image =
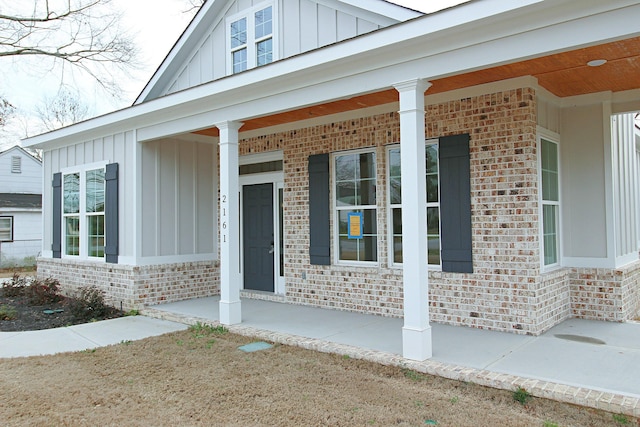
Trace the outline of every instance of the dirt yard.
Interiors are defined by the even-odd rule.
[[[89,351],[51,356],[0,360],[0,424],[7,426],[317,426],[392,426],[582,426],[637,425],[636,419],[532,397],[525,406],[513,400],[513,393],[425,375],[412,371],[281,345],[251,353],[242,352],[237,348],[253,340],[209,327],[194,327],[185,331]]]

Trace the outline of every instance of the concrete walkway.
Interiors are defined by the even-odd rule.
[[[243,324],[228,327],[232,332],[318,351],[337,353],[385,364],[400,366],[435,375],[510,390],[522,387],[533,395],[640,417],[640,323],[610,323],[573,319],[563,322],[542,335],[535,337],[460,327],[432,324],[433,358],[421,363],[402,358],[402,320],[355,313],[242,298]],[[159,305],[143,310],[144,316],[128,317],[56,329],[26,332],[0,332],[0,357],[15,357],[83,350],[185,329],[196,322],[217,324],[219,296]]]
[[[187,329],[188,325],[142,316],[130,316],[102,321],[58,328],[23,332],[0,332],[0,358],[8,358],[55,354],[63,352],[74,352],[131,341],[164,334],[170,332]]]

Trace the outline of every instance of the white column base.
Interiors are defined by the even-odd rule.
[[[221,300],[219,303],[219,320],[221,324],[226,325],[231,325],[240,324],[242,320],[241,311],[241,301],[231,302]]]
[[[403,329],[403,357],[409,359],[419,361],[423,361],[432,357],[432,343],[431,328],[429,325],[424,329],[416,329],[405,327]]]

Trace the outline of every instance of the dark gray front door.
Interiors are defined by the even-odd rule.
[[[247,185],[243,186],[243,246],[244,268],[244,289],[274,292],[274,232],[273,209],[273,184],[267,184]]]

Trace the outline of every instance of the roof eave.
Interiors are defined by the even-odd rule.
[[[62,144],[77,142],[81,138],[89,139],[104,134],[112,127],[120,132],[140,126],[203,113],[206,106],[214,105],[220,109],[233,100],[254,95],[257,99],[268,96],[286,84],[288,89],[296,89],[296,85],[314,85],[313,79],[322,79],[326,82],[349,75],[353,76],[373,67],[379,69],[415,59],[415,55],[427,55],[424,50],[437,54],[449,50],[454,51],[464,45],[477,45],[480,36],[504,39],[509,31],[526,33],[529,29],[520,30],[524,22],[534,26],[544,27],[553,17],[554,9],[550,8],[540,22],[532,23],[527,14],[533,9],[524,6],[536,6],[538,12],[544,12],[549,3],[556,4],[577,3],[571,0],[515,0],[507,4],[498,0],[486,0],[468,3],[446,11],[437,17],[430,15],[314,51],[169,95],[75,125],[25,140],[25,145],[40,148],[48,148]],[[504,18],[509,18],[509,26],[496,26],[496,22]],[[624,0],[615,2],[623,5]]]

